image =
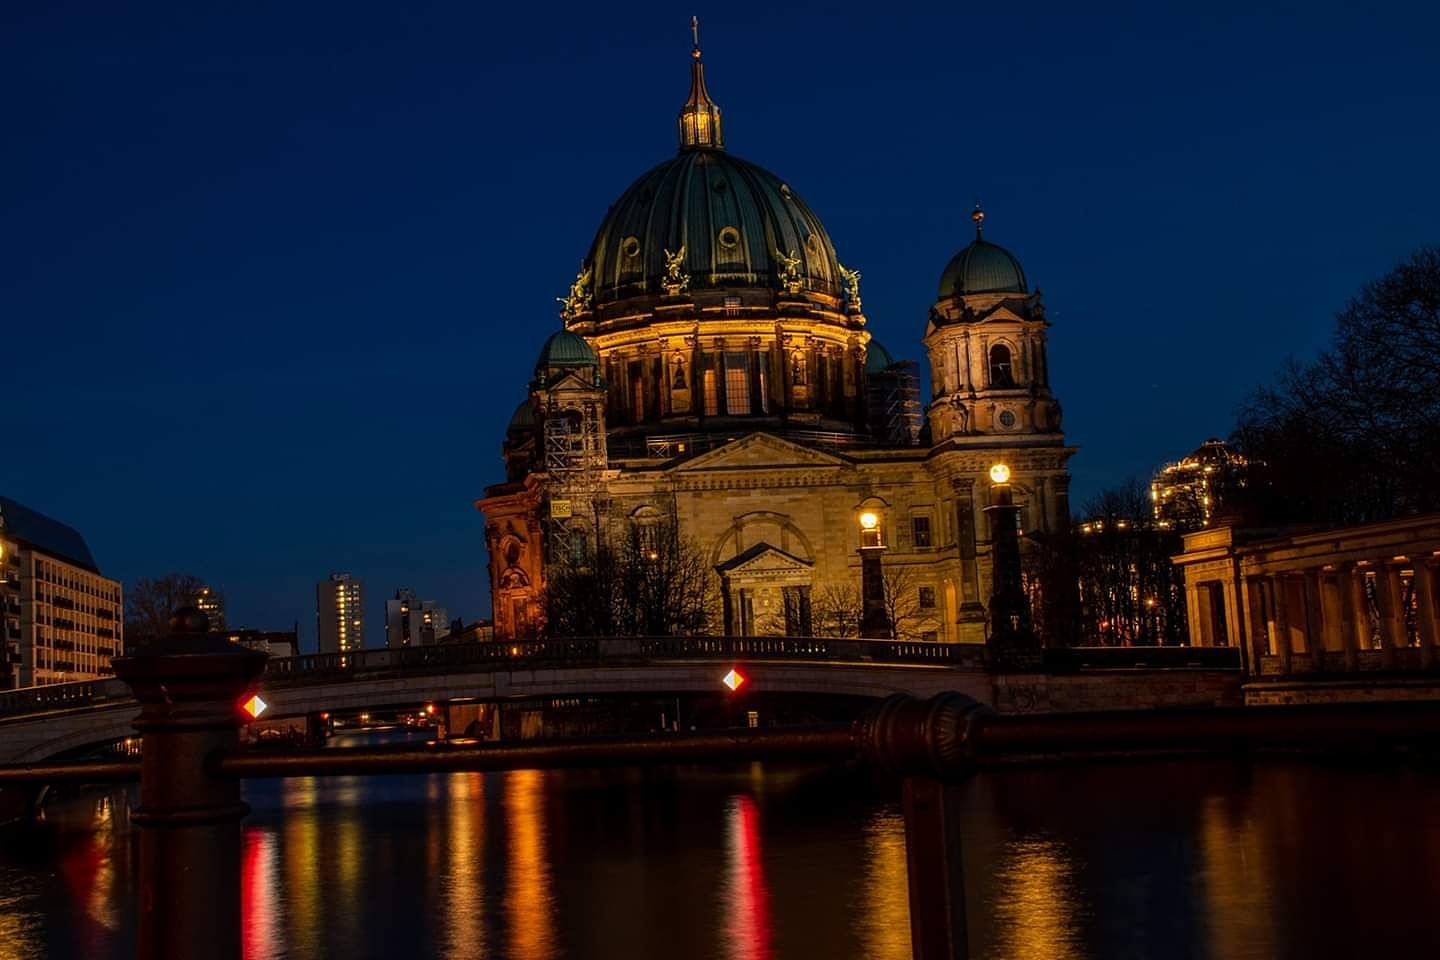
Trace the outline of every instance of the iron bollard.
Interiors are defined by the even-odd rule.
[[[208,633],[208,619],[199,611],[186,607],[172,617],[172,634],[131,655],[113,660],[116,675],[130,686],[142,709],[132,725],[142,736],[140,803],[130,817],[140,829],[140,910],[137,955],[143,960],[177,960],[202,956],[216,960],[239,960],[241,953],[240,879],[241,869],[241,820],[248,812],[237,778],[220,776],[210,767],[216,755],[238,747],[238,701],[264,669],[266,654],[241,648]]]
[[[953,692],[922,701],[903,694],[889,697],[856,722],[855,739],[860,756],[883,771],[902,777],[902,800],[905,826],[912,955],[915,960],[966,960],[969,955],[963,872],[963,849],[959,809],[960,780],[972,773],[980,729],[993,711],[969,697]]]

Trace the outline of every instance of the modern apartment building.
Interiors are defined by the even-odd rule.
[[[76,530],[5,497],[0,497],[0,630],[3,635],[3,655],[0,659],[0,688],[23,687],[112,676],[111,659],[123,652],[123,605],[121,584],[102,575],[84,539]]]
[[[344,572],[331,574],[327,580],[319,582],[316,587],[318,648],[320,653],[342,653],[364,648],[363,587],[361,581]]]
[[[433,601],[417,599],[413,590],[402,588],[396,593],[394,598],[386,601],[385,641],[388,648],[433,644],[451,631],[447,612]]]

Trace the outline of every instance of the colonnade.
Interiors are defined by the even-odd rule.
[[[1436,559],[1432,556],[1411,561],[1403,556],[1381,561],[1350,561],[1327,565],[1274,570],[1261,568],[1251,571],[1241,564],[1251,674],[1432,668],[1437,660],[1437,639],[1440,635]],[[1407,616],[1406,606],[1413,610],[1413,619]]]

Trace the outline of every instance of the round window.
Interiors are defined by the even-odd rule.
[[[621,251],[624,256],[632,258],[638,256],[640,251],[640,243],[637,237],[631,236],[625,238],[622,242],[621,247]]]
[[[1016,419],[1014,414],[1009,410],[1004,410],[1000,412],[998,419],[1001,425],[1006,428],[1011,428],[1015,425]]]
[[[726,226],[719,231],[718,241],[721,247],[729,250],[738,247],[740,240],[740,235],[738,230],[732,226]]]

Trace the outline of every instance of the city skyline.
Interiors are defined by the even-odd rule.
[[[320,9],[231,19],[198,12],[174,23],[135,21],[100,9],[6,16],[8,87],[34,92],[19,108],[20,150],[2,160],[17,188],[9,202],[16,348],[32,360],[17,371],[18,448],[39,454],[7,470],[5,492],[84,531],[107,572],[128,582],[181,569],[224,590],[233,623],[262,627],[311,622],[314,581],[344,568],[375,587],[368,616],[393,585],[412,583],[469,622],[488,615],[481,522],[470,501],[503,474],[498,441],[534,364],[534,354],[611,198],[639,171],[674,154],[672,117],[685,92],[689,13],[638,8],[619,21],[581,10],[561,26],[444,10],[394,20],[372,7],[341,20]],[[1309,357],[1329,340],[1332,317],[1359,288],[1423,242],[1440,215],[1440,191],[1423,169],[1438,135],[1413,123],[1425,111],[1421,14],[1355,20],[1333,10],[1292,22],[1271,13],[1233,14],[1195,25],[1149,9],[1115,25],[1059,8],[1029,18],[997,11],[819,19],[800,9],[767,13],[767,30],[700,10],[709,76],[732,152],[792,179],[863,273],[870,329],[897,358],[916,358],[935,279],[970,230],[969,207],[984,199],[988,234],[1017,253],[1050,307],[1053,376],[1074,444],[1074,501],[1178,457],[1231,426],[1235,403],[1292,355]],[[116,434],[80,451],[53,431],[107,404]],[[386,436],[398,432],[443,455],[424,466],[384,456]],[[573,88],[599,79],[594,107],[574,110]],[[87,386],[53,390],[59,369]]]

